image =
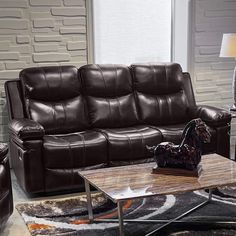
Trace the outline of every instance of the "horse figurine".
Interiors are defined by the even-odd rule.
[[[210,134],[209,129],[205,123],[199,118],[198,119],[194,119],[189,122],[186,126],[183,132],[182,136],[182,140],[180,145],[176,145],[170,142],[163,142],[155,146],[151,147],[147,147],[148,150],[154,153],[154,157],[158,167],[183,168],[181,169],[196,170],[197,166],[201,160],[202,148],[202,143],[210,142]]]

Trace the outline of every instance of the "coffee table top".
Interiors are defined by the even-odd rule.
[[[96,188],[100,190],[114,202],[130,199],[148,197],[157,195],[174,194],[203,189],[210,189],[216,187],[233,184],[236,184],[236,162],[216,154],[203,155],[201,161],[202,171],[199,177],[176,176],[159,174],[152,174],[152,169],[155,165],[155,162],[142,164],[125,166],[105,168],[93,170],[79,171],[79,175],[85,179]]]

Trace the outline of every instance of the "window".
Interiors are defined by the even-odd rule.
[[[93,0],[93,7],[94,31],[94,51],[95,63],[116,63],[127,64],[138,62],[150,62],[171,61],[171,0],[107,0]]]

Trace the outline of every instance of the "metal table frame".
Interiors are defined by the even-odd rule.
[[[119,219],[94,219],[93,215],[92,204],[90,186],[89,182],[85,179],[85,188],[87,197],[87,201],[88,213],[90,223],[97,222],[119,222],[119,234],[120,236],[124,236],[124,222],[131,223],[152,223],[164,224],[159,227],[146,235],[146,236],[150,236],[155,234],[156,233],[160,230],[166,227],[172,223],[188,223],[191,221],[182,221],[184,220],[178,221],[182,218],[207,204],[211,201],[212,201],[212,189],[209,189],[209,192],[208,199],[204,201],[187,211],[180,215],[175,218],[168,220],[145,220],[125,219],[123,217],[123,204],[124,200],[120,201],[117,202],[118,218]],[[225,222],[214,222],[217,223],[227,223]],[[203,222],[206,223],[206,221]]]

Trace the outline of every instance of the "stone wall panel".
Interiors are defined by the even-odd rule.
[[[72,65],[79,66],[87,64],[87,52],[86,17],[86,7],[85,0],[0,0],[0,122],[3,128],[0,128],[0,141],[8,141],[8,132],[7,125],[8,121],[5,103],[5,99],[4,84],[6,80],[14,79],[18,78],[19,72],[23,69],[28,67],[49,66]]]

